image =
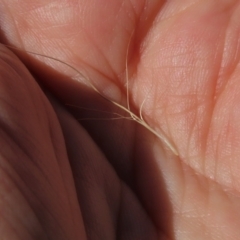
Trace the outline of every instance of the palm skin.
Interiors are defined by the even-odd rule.
[[[114,112],[118,111],[85,86],[86,79],[75,80],[77,74],[62,64],[33,55],[17,52],[21,58],[47,92],[43,93],[34,79],[17,58],[1,46],[1,115],[0,140],[1,150],[0,163],[1,168],[0,233],[7,239],[179,239],[240,239],[239,173],[240,139],[239,111],[240,91],[239,77],[240,73],[239,64],[240,0],[220,1],[158,1],[128,0],[124,1],[52,0],[39,1],[21,0],[17,3],[13,0],[0,0],[2,42],[23,49],[55,57],[73,65],[93,82],[104,95],[126,105],[125,66],[129,40],[131,38],[128,57],[130,102],[133,109],[139,111],[144,100],[142,112],[144,117],[154,129],[162,130],[178,151],[179,156],[175,156],[160,140],[133,122],[128,120],[114,121],[85,121],[80,124],[78,118],[88,117],[89,111],[71,107],[71,115],[66,109],[65,103]],[[105,117],[104,113],[96,112],[97,117]]]

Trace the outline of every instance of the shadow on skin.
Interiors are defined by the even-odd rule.
[[[33,58],[21,52],[20,56],[42,87],[56,113],[62,129],[75,186],[86,232],[89,239],[127,239],[131,240],[168,239],[174,239],[172,212],[171,204],[161,171],[156,163],[156,159],[153,153],[153,147],[154,141],[160,141],[145,129],[134,122],[126,120],[86,121],[79,122],[77,119],[85,118],[92,108],[100,110],[99,112],[95,112],[93,118],[106,118],[106,114],[101,111],[108,112],[113,116],[117,112],[124,115],[115,107],[91,90],[61,74]],[[77,103],[81,102],[84,109],[73,107],[67,107],[66,104],[75,104],[77,98]]]

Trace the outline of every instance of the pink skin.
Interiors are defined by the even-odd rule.
[[[126,240],[173,239],[238,239],[240,235],[240,160],[240,61],[240,0],[165,0],[90,0],[0,0],[1,42],[19,48],[54,57],[70,63],[91,80],[104,95],[126,106],[125,67],[128,44],[133,32],[128,57],[130,105],[137,113],[145,99],[142,111],[144,117],[154,129],[162,130],[178,151],[179,157],[172,154],[160,140],[132,121],[84,121],[80,123],[75,119],[92,116],[92,111],[71,107],[71,115],[66,109],[65,103],[88,108],[116,112],[117,110],[86,86],[86,79],[73,80],[80,75],[63,65],[48,59],[17,51],[20,60],[2,45],[0,53],[0,223],[0,235],[8,239],[92,239],[122,239]],[[107,118],[105,113],[95,112],[94,117]],[[36,79],[30,74],[21,61],[29,67]],[[45,90],[40,89],[35,79]]]

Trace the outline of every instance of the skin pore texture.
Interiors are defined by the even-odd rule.
[[[0,235],[5,239],[74,239],[93,240],[104,239],[145,240],[174,239],[238,239],[240,235],[240,136],[240,16],[240,0],[165,0],[100,0],[0,0],[1,42],[24,51],[13,50],[18,57],[3,45],[0,49]],[[125,113],[103,99],[90,88],[86,80],[88,78],[104,96],[127,107],[126,78],[126,54],[128,50],[129,97],[131,110],[139,115],[140,108],[144,118],[152,128],[165,135],[178,151],[177,157],[158,138],[136,123],[127,119],[111,120],[118,114],[128,117]],[[82,76],[60,62],[23,52],[30,51],[60,59],[78,69]],[[92,118],[96,120],[81,120]]]

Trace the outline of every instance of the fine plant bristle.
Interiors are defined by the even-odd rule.
[[[42,57],[47,58],[60,63],[68,67],[73,70],[86,80],[89,86],[98,94],[104,99],[109,102],[116,106],[120,109],[127,113],[130,117],[126,117],[121,115],[117,113],[114,113],[115,117],[103,118],[90,118],[78,119],[81,120],[116,120],[121,119],[132,120],[136,122],[145,128],[153,134],[163,142],[174,154],[178,156],[178,153],[176,149],[163,133],[159,133],[150,126],[144,119],[142,113],[143,106],[146,100],[146,97],[143,101],[140,107],[139,112],[139,116],[132,112],[130,107],[129,86],[128,62],[128,55],[131,39],[133,34],[132,34],[128,45],[126,57],[126,70],[125,68],[126,74],[126,91],[127,103],[127,107],[124,106],[108,98],[101,93],[94,85],[88,77],[83,75],[79,70],[70,64],[54,57],[48,56],[43,54],[37,53],[30,51],[22,50],[18,48],[7,45],[4,45],[8,47],[8,48],[26,52],[27,53],[38,56]]]
[[[78,118],[78,120],[103,120],[101,121],[107,120],[105,121],[110,120],[119,120],[123,119],[128,120],[134,120],[130,117],[124,116],[116,112],[105,111],[92,108],[89,108],[78,106],[71,104],[65,104],[65,106],[67,106],[77,109],[87,110],[87,111],[99,113],[109,115],[114,115],[114,117],[111,117],[107,116],[104,118],[97,118],[99,117],[91,118]]]

